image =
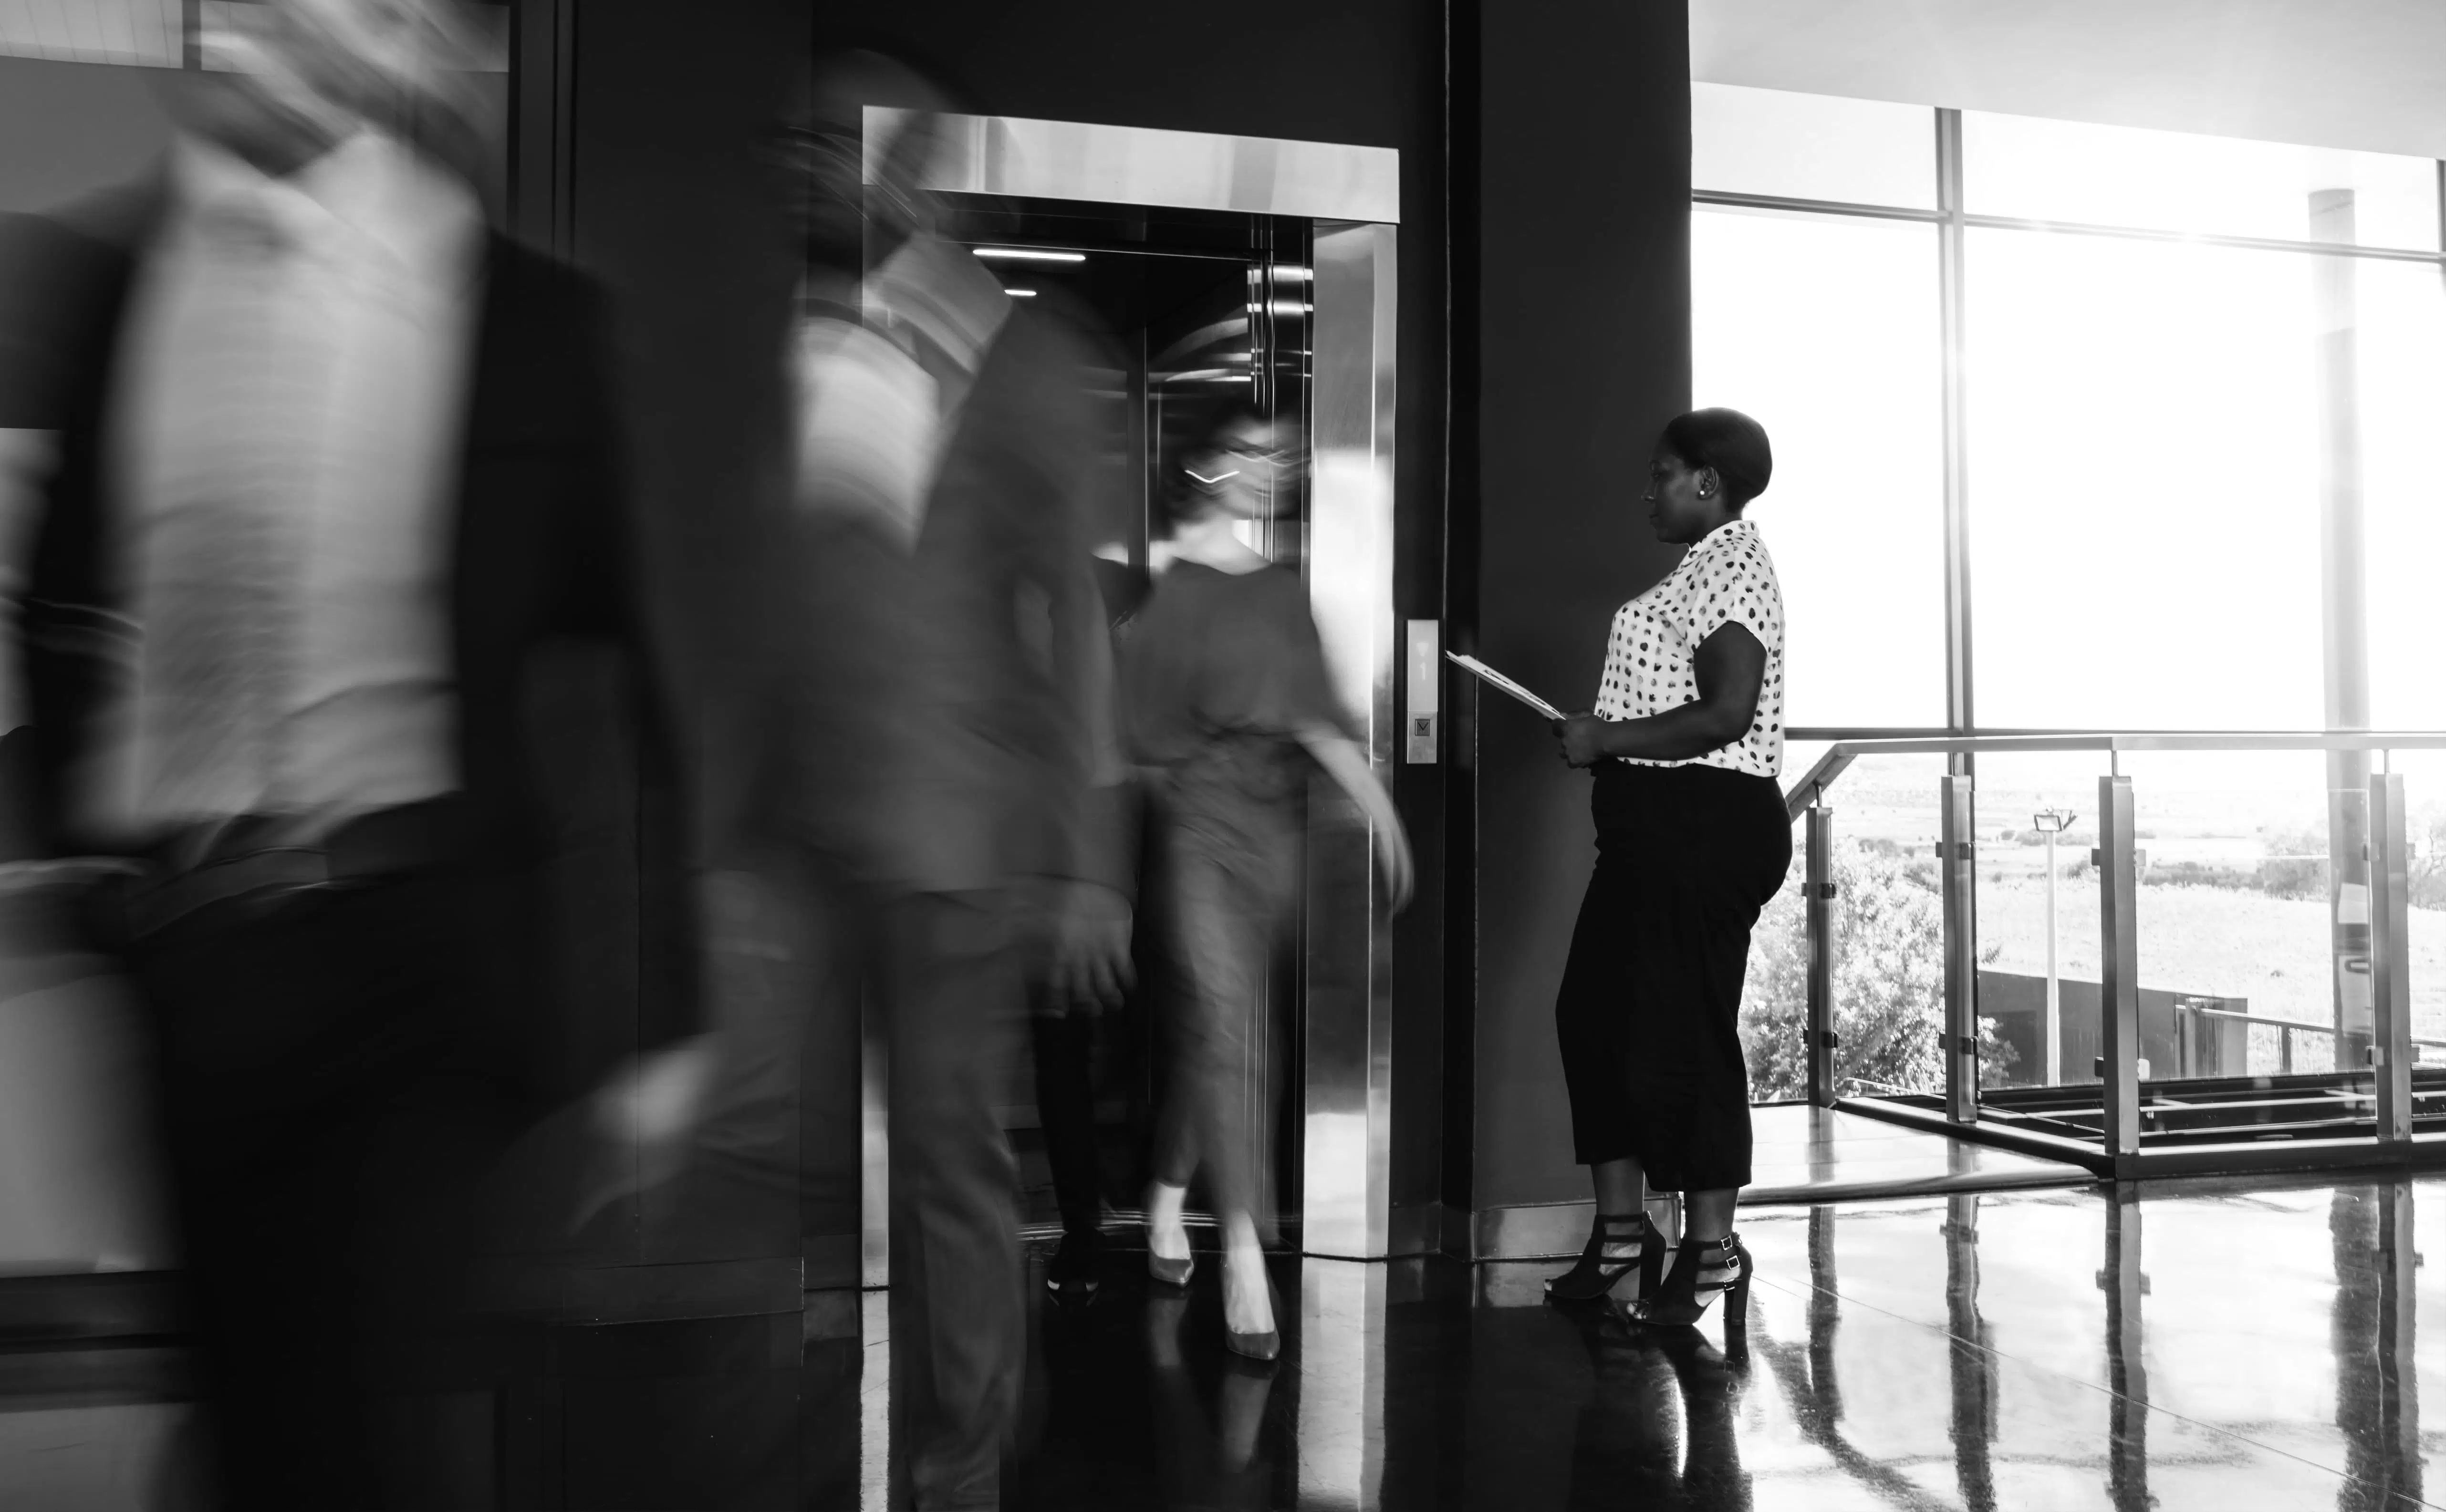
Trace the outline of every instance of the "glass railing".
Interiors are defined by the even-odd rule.
[[[2219,1164],[2295,1163],[2332,1156],[2334,1143],[2410,1145],[2418,1134],[2446,1135],[2446,733],[2100,733],[1860,739],[1823,743],[1786,798],[1797,827],[1796,891],[1760,928],[1776,960],[1803,961],[1801,1010],[1777,1009],[1776,1077],[1813,1100],[1977,1132],[2120,1171]],[[1744,1025],[1755,1053],[1767,1049],[1763,1023]]]
[[[1941,815],[1934,794],[1943,757],[1911,755],[1872,757],[1854,765],[1845,779],[1845,826],[1828,856],[1834,897],[1822,904],[1831,934],[1836,1046],[1823,1073],[1839,1096],[1941,1092],[1943,1066],[1934,1032],[1943,1016],[1939,950],[1944,940],[1935,876]],[[1806,815],[1796,818],[1792,872],[1756,928],[1741,1026],[1755,1102],[1792,1101],[1823,1094],[1810,1080],[1808,1018],[1815,944]]]

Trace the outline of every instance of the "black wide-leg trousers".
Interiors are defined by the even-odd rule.
[[[1783,881],[1791,860],[1790,827],[1776,781],[1709,766],[1652,767],[1609,762],[1597,773],[1598,859],[1580,911],[1556,1007],[1557,1033],[1571,1102],[1576,1160],[1590,1165],[1634,1156],[1658,1190],[1711,1190],[1749,1185],[1752,1148],[1747,1079],[1738,1027],[1752,926]]]

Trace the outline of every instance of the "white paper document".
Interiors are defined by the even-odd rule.
[[[1446,658],[1482,681],[1551,719],[1563,719],[1566,716],[1552,704],[1517,682],[1474,657],[1455,652],[1446,652]]]

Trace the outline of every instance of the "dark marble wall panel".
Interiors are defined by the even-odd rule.
[[[1568,709],[1591,703],[1612,610],[1668,570],[1675,555],[1656,543],[1636,504],[1652,438],[1690,399],[1687,22],[1681,6],[1584,6],[1557,0],[1505,0],[1477,10],[1474,371],[1463,378],[1458,404],[1476,416],[1477,473],[1467,483],[1478,552],[1477,641],[1485,659]],[[1544,725],[1520,708],[1487,700],[1477,720],[1477,937],[1473,1205],[1480,1207],[1586,1198],[1585,1179],[1573,1167],[1551,1010],[1592,853],[1588,776],[1563,768]]]

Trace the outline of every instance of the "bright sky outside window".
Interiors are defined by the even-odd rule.
[[[1981,727],[2315,728],[2324,722],[2320,607],[2320,455],[2312,254],[1971,225],[1965,247],[1966,456],[1975,709]],[[1778,440],[1778,479],[1759,515],[1779,555],[1794,624],[1792,719],[1799,726],[1942,723],[1941,340],[1932,229],[1901,221],[1714,209],[1705,196],[1737,193],[1927,210],[1934,204],[1936,111],[1700,84],[1694,86],[1694,320],[1699,400],[1756,412]],[[1966,113],[1964,168],[1969,214],[2198,234],[2308,242],[2313,190],[2352,191],[2351,245],[2435,252],[2439,249],[2438,165],[2426,159]],[[2356,289],[2359,461],[2366,508],[2373,722],[2446,729],[2446,680],[2434,676],[2436,567],[2446,551],[2446,285],[2436,263],[2345,258]],[[1810,666],[1811,629],[1829,661]]]
[[[2446,601],[2446,280],[2434,265],[2356,261],[2361,461],[2366,530],[2367,615],[2371,655],[2372,722],[2383,729],[2446,729],[2446,675],[2440,672],[2441,601]]]
[[[1693,314],[1696,401],[1740,408],[1766,427],[1777,456],[1773,486],[1752,509],[1778,566],[1788,611],[1787,717],[1794,725],[1943,725],[1946,719],[1940,337],[1935,227],[1916,223],[1698,210],[1693,215]]]
[[[2309,258],[2216,247],[1972,229],[1968,241],[1969,497],[1978,718],[1984,726],[2316,729],[2323,723],[2318,415],[2313,381]]]

